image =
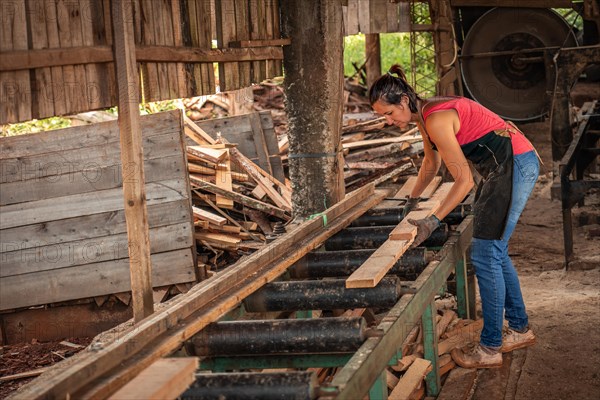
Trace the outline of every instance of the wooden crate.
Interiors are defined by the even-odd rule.
[[[112,121],[48,132],[0,139],[0,259],[0,310],[11,309],[130,291],[129,260],[123,198],[118,121]],[[182,113],[178,110],[142,117],[144,161],[152,266],[152,283],[154,287],[195,281],[193,227],[189,184],[183,139]]]

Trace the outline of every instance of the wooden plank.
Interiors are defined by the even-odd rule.
[[[445,310],[443,315],[441,319],[436,325],[437,332],[436,332],[438,340],[440,338],[445,331],[451,321],[457,316],[455,312],[451,310]]]
[[[87,82],[86,65],[74,65],[74,76],[76,84],[71,87],[70,90],[73,95],[72,103],[73,107],[69,112],[76,112],[89,110],[89,103],[86,91],[87,88],[85,83]],[[84,13],[80,0],[70,3],[66,2],[66,7],[68,14],[69,26],[70,46],[76,47],[80,47],[84,46],[82,34],[82,20],[84,17]]]
[[[411,394],[419,388],[423,383],[424,376],[431,370],[431,362],[425,359],[417,358],[412,364],[399,381],[397,385],[389,395],[389,400],[407,400],[411,398]]]
[[[394,375],[389,369],[386,369],[386,382],[388,389],[392,390],[398,383],[399,382],[399,378]]]
[[[447,196],[453,185],[453,183],[444,183],[434,194],[429,201],[425,202],[419,203],[420,210],[416,211],[411,211],[394,229],[390,234],[390,240],[407,240],[412,241],[417,233],[417,227],[409,223],[407,219],[419,219],[426,218],[435,213],[439,207],[443,199]]]
[[[271,60],[283,60],[283,52],[281,47],[208,49],[151,45],[138,45],[135,53],[138,61],[147,62],[179,62],[202,63],[250,61]],[[76,64],[100,63],[114,61],[110,46],[98,45],[89,47],[78,47],[70,46],[66,48],[33,50],[25,51],[7,50],[0,59],[0,72],[18,71],[44,67],[69,66]]]
[[[172,26],[173,32],[173,45],[177,47],[183,47],[183,38],[182,15],[179,1],[173,1],[171,4]],[[188,87],[186,75],[186,68],[184,63],[179,63],[176,65],[177,77],[177,98],[184,98],[188,97]]]
[[[256,112],[254,112],[249,114],[250,125],[253,133],[254,142],[259,161],[257,165],[269,174],[273,176],[273,171],[270,162],[269,157],[269,153],[267,149],[267,145],[261,124],[261,120],[259,114]]]
[[[151,0],[141,0],[140,5],[141,11],[145,17],[142,20],[141,30],[142,44],[150,46],[158,44],[158,40],[156,38],[156,34],[154,26],[157,23],[153,15],[155,6],[154,7],[155,1]],[[155,101],[160,99],[160,88],[159,67],[157,63],[149,62],[141,63],[144,76],[144,97],[146,101]]]
[[[388,240],[381,246],[356,270],[346,279],[346,288],[362,288],[375,287],[401,256],[409,247],[412,242],[400,240],[396,241]]]
[[[187,152],[193,155],[202,159],[205,159],[214,163],[219,163],[223,161],[227,156],[227,150],[223,149],[215,149],[207,148],[200,146],[187,146]]]
[[[250,21],[249,10],[250,2],[247,0],[235,0],[235,41],[248,41],[250,38],[250,27],[249,25]],[[239,88],[249,87],[252,83],[251,74],[251,62],[238,62],[240,78],[239,76]],[[226,47],[231,47],[231,40],[226,42]],[[252,93],[251,89],[248,90]]]
[[[118,141],[101,145],[29,156],[3,160],[0,172],[0,183],[4,185],[10,183],[23,184],[29,181],[53,183],[59,181],[61,175],[66,175],[72,180],[78,179],[76,175],[83,175],[88,181],[93,182],[101,178],[95,171],[105,168],[113,167],[113,176],[120,175],[120,154]],[[179,135],[175,132],[144,138],[144,145],[143,154],[148,161],[182,155],[182,150],[177,140]],[[145,166],[147,173],[154,173],[149,168]]]
[[[186,130],[186,134],[193,140],[200,145],[204,144],[201,142],[206,142],[209,144],[214,144],[217,142],[198,125],[190,119],[183,113],[183,117],[184,123],[186,128],[188,128],[192,131],[190,135]]]
[[[388,10],[387,6],[390,0],[369,0],[369,32],[370,34],[390,32],[387,27]]]
[[[418,177],[416,176],[410,176],[397,193],[394,195],[394,199],[402,199],[410,196],[410,194],[412,191],[417,182]]]
[[[55,115],[53,102],[54,96],[52,77],[50,68],[39,68],[33,72],[35,79],[33,80],[32,113],[38,117],[46,117]],[[55,21],[48,21],[44,13],[39,11],[39,0],[26,0],[26,6],[27,12],[25,16],[27,19],[21,19],[20,23],[28,25],[31,36],[32,49],[42,49],[48,47],[48,37],[46,23],[51,23]]]
[[[348,0],[347,11],[347,20],[345,32],[345,35],[354,35],[360,32],[359,26],[358,9],[358,4],[359,0]]]
[[[173,4],[179,2],[168,2],[164,1],[159,3],[158,7],[155,2],[155,6],[160,12],[163,28],[162,45],[175,46],[174,37],[173,19],[176,17],[172,14],[173,10]],[[179,72],[176,63],[167,63],[167,70],[168,71],[167,78],[169,90],[167,96],[163,99],[174,99],[179,98],[178,93],[179,92],[178,83]]]
[[[126,385],[109,398],[111,400],[136,400],[140,399],[157,400],[163,400],[177,399],[191,384],[195,379],[195,372],[199,364],[198,358],[192,357],[179,357],[175,358],[163,358],[159,359],[143,371]]]
[[[0,197],[0,206],[29,202],[93,192],[122,187],[121,165],[117,164],[106,166],[95,166],[91,164],[91,168],[80,171],[68,171],[58,175],[47,176],[42,179],[36,178],[27,180],[1,184]],[[144,166],[146,173],[146,183],[152,183],[180,178],[185,168],[180,155],[166,157],[147,159]]]
[[[41,271],[33,275],[24,274],[7,277],[0,279],[0,309],[5,310],[91,297],[122,292],[131,290],[128,258],[123,258],[121,262],[117,263],[113,260],[54,270]],[[152,254],[152,282],[154,286],[196,281],[191,248],[187,248],[168,252]],[[127,256],[126,250],[123,256]]]
[[[117,121],[108,121],[99,123],[32,134],[9,137],[3,137],[0,141],[0,160],[15,158],[19,158],[34,155],[73,150],[115,142],[119,142],[119,129]],[[175,110],[146,116],[141,118],[144,137],[151,137],[170,132],[180,132],[181,110]]]
[[[286,201],[277,191],[273,189],[271,182],[266,179],[261,173],[259,167],[247,158],[240,152],[234,148],[229,151],[234,162],[253,179],[254,179],[257,184],[262,187],[272,201],[279,207],[287,211],[291,211],[291,204]]]
[[[220,49],[227,48],[228,42],[236,40],[236,17],[235,0],[215,0],[217,44]],[[219,64],[219,83],[221,91],[228,91],[241,88],[240,81],[240,71],[238,62],[223,62]]]
[[[370,28],[370,21],[371,17],[370,12],[370,0],[358,0],[358,15],[359,29],[361,33],[366,34],[371,33]]]
[[[0,223],[0,229],[4,229],[56,220],[76,217],[123,209],[123,196],[122,189],[118,188],[88,193],[29,202],[0,207],[3,217]],[[174,201],[186,197],[186,186],[183,180],[178,179],[148,184],[146,190],[146,201],[148,205],[166,201]]]
[[[237,245],[242,241],[239,237],[235,237],[230,235],[218,233],[202,232],[195,232],[194,235],[195,239],[201,240],[205,240],[210,242],[221,243],[225,245]]]
[[[283,38],[281,39],[275,39],[253,40],[238,40],[229,42],[228,46],[231,48],[241,48],[260,47],[283,46],[291,44],[291,38]]]
[[[406,217],[394,229],[390,234],[390,238],[381,246],[356,270],[346,279],[346,288],[360,288],[375,287],[387,272],[411,245],[417,232],[417,227],[409,223]],[[409,212],[408,217],[416,219],[425,218],[434,213],[439,206],[440,202],[439,198],[445,198],[453,183],[443,185],[430,201],[420,204],[423,210]]]
[[[262,287],[265,283],[274,279],[293,263],[351,222],[356,217],[379,202],[386,194],[382,192],[374,192],[374,185],[368,185],[350,194],[342,201],[324,212],[329,222],[327,231],[322,229],[322,220],[316,219],[307,221],[288,232],[284,238],[278,239],[215,276],[195,286],[186,294],[155,315],[126,332],[118,339],[97,352],[85,354],[79,357],[78,362],[63,367],[49,380],[31,385],[21,393],[24,398],[64,397],[66,393],[73,393],[108,371],[113,371],[113,376],[106,384],[90,390],[106,397],[120,387],[153,361],[179,347],[181,343],[237,305],[241,299]],[[178,324],[201,309],[207,311],[202,317],[184,326]],[[258,271],[263,276],[247,286],[239,283]],[[136,354],[143,356],[130,365],[126,361]],[[167,337],[156,340],[170,328],[171,332]],[[152,341],[159,346],[154,348],[145,346]],[[114,369],[120,365],[124,368],[120,374]],[[141,352],[144,347],[151,352],[143,354]],[[210,302],[214,300],[218,300],[218,307]],[[272,268],[260,268],[271,264]],[[291,248],[300,250],[290,252]]]
[[[56,10],[56,4],[52,3],[46,3],[44,9],[46,17],[46,24],[48,43],[48,48],[60,48],[60,43]],[[53,85],[52,92],[53,94],[60,94],[61,86],[64,87],[63,71],[61,67],[51,67],[51,76]],[[64,95],[62,95],[53,97],[53,102],[56,115],[63,115],[67,112]]]
[[[74,241],[120,234],[126,232],[125,215],[123,209],[73,218],[57,220],[8,229],[0,231],[3,239],[0,245],[0,253],[18,250],[25,251],[39,246],[60,245]],[[159,201],[148,206],[148,212],[149,224],[152,228],[189,221],[189,198],[181,198],[175,201]],[[82,228],[73,229],[74,225]]]
[[[411,10],[410,11],[411,4],[408,2],[401,2],[397,4],[398,8],[399,20],[398,32],[411,32],[412,23]]]
[[[387,1],[387,8],[386,12],[387,16],[387,26],[386,33],[399,32],[399,7],[397,3]]]
[[[403,137],[386,138],[378,139],[372,139],[359,141],[348,143],[343,143],[343,148],[346,149],[351,150],[363,147],[373,147],[385,144],[391,144],[396,143],[409,142],[417,140],[420,140],[420,137],[412,136],[407,136]]]
[[[216,169],[216,185],[220,188],[229,192],[233,192],[231,169],[230,167],[229,150],[225,149],[226,158],[223,160],[226,167],[225,169],[219,168]],[[228,197],[217,194],[216,199],[216,203],[218,207],[228,209],[234,209],[234,204],[233,200]]]
[[[92,63],[85,65],[86,80],[85,85],[86,110],[92,110],[102,108],[101,95],[102,89],[107,87],[105,79],[106,75],[101,75],[100,65]],[[86,46],[94,46],[94,36],[93,21],[101,18],[101,16],[94,13],[100,10],[94,7],[100,3],[96,0],[79,0],[80,4],[80,8],[81,42],[76,45]],[[103,72],[107,70],[105,68]]]
[[[127,257],[127,233],[66,242],[44,246],[40,245],[34,249],[20,250],[2,253],[2,267],[0,271],[0,279],[18,275],[33,274],[39,272],[74,267],[91,263],[110,261],[120,262],[119,260]],[[192,247],[192,239],[191,224],[186,221],[178,224],[149,229],[151,249],[152,254]],[[36,275],[31,275],[31,279],[36,279]]]
[[[193,212],[194,216],[202,220],[210,222],[212,224],[219,226],[223,226],[227,221],[227,219],[202,209],[196,207],[192,207]]]
[[[30,79],[28,71],[18,71],[0,74],[0,79],[3,83],[2,88],[2,98],[0,98],[0,123],[14,122],[32,119],[31,108],[31,92]],[[15,50],[28,50],[28,36],[26,20],[27,14],[25,0],[20,0],[6,4],[2,14],[2,25],[0,35],[0,51],[3,53],[9,53]],[[0,60],[4,60],[7,56],[3,54]]]
[[[258,210],[285,220],[289,220],[289,216],[285,210],[251,198],[235,192],[229,192],[220,188],[216,185],[203,181],[192,176],[190,176],[191,186],[216,194],[226,196],[239,203],[251,208]]]
[[[435,176],[428,186],[427,186],[423,192],[420,197],[425,198],[430,198],[434,194],[441,182],[442,178],[441,176]]]

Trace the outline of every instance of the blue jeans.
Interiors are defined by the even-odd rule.
[[[480,344],[491,347],[498,347],[502,345],[502,337],[503,317],[504,311],[510,327],[517,330],[521,330],[528,326],[528,318],[523,300],[517,273],[508,254],[508,244],[515,227],[536,182],[539,172],[539,163],[534,150],[514,157],[513,177],[511,203],[504,232],[500,240],[491,240],[472,238],[471,258],[478,281],[482,306],[484,325],[481,335]]]

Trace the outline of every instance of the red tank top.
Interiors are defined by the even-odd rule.
[[[456,97],[442,103],[434,105],[426,109],[423,113],[423,119],[426,120],[429,115],[434,112],[443,110],[454,109],[458,114],[460,124],[460,128],[456,135],[457,141],[461,146],[474,141],[480,138],[491,131],[498,130],[506,128],[506,122],[493,112],[476,102],[463,97]],[[526,137],[520,132],[510,136],[513,150],[513,155],[521,154],[533,150],[532,146]]]

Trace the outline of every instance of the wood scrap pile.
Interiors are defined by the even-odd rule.
[[[425,387],[424,378],[432,370],[431,362],[423,358],[423,330],[418,324],[411,331],[402,345],[402,357],[397,364],[387,368],[386,372],[390,399],[423,399],[425,395]],[[483,326],[483,320],[476,321],[458,318],[457,313],[447,308],[436,315],[437,322],[438,356],[437,363],[443,383],[449,372],[457,366],[449,353],[455,348],[460,348],[477,342]]]
[[[358,81],[357,77],[350,77],[344,79],[344,113],[359,113],[371,111],[371,107],[367,96],[367,88]]]
[[[262,247],[272,234],[276,223],[280,226],[291,218],[291,189],[260,168],[237,149],[235,144],[229,143],[221,137],[215,140],[185,116],[185,134],[197,144],[192,146],[187,146],[188,169],[193,193],[195,236],[197,243],[219,255],[224,251],[232,252],[236,255]]]

